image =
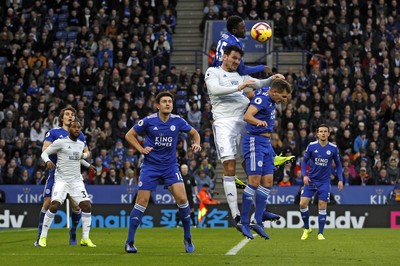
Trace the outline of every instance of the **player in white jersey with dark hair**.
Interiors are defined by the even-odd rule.
[[[209,67],[205,75],[205,80],[210,96],[214,121],[213,126],[214,137],[218,156],[222,163],[223,167],[223,182],[226,198],[231,211],[231,214],[237,224],[240,220],[240,212],[238,208],[237,197],[237,191],[235,183],[236,167],[236,155],[243,161],[243,156],[241,152],[241,140],[246,132],[243,115],[249,103],[249,97],[252,95],[245,95],[245,91],[249,94],[255,89],[270,85],[275,78],[279,78],[284,79],[283,75],[277,74],[267,79],[258,80],[248,75],[241,76],[237,71],[243,55],[243,50],[236,46],[229,46],[224,50],[223,59],[223,64],[219,67]]]
[[[81,173],[81,165],[85,143],[79,139],[82,126],[78,120],[73,120],[69,126],[69,134],[67,137],[55,140],[45,151],[43,151],[41,156],[49,170],[55,169],[54,182],[50,207],[46,212],[39,241],[39,247],[46,247],[47,243],[47,237],[48,231],[53,221],[57,211],[66,198],[67,194],[77,203],[82,211],[82,238],[80,243],[82,246],[95,247],[97,246],[90,240],[89,235],[91,224],[91,203],[86,191]],[[57,154],[57,161],[56,165],[48,158],[52,154]],[[84,161],[83,163],[85,166],[95,170],[95,167]]]
[[[301,192],[300,203],[300,210],[302,219],[304,223],[304,229],[300,240],[306,240],[309,236],[312,230],[309,226],[309,213],[308,204],[316,192],[318,196],[318,221],[319,229],[317,237],[318,240],[325,240],[323,233],[326,221],[327,211],[327,202],[329,201],[330,195],[332,167],[332,163],[334,160],[337,170],[338,180],[339,178],[338,187],[340,192],[343,188],[343,178],[342,167],[338,147],[334,144],[328,141],[330,133],[328,125],[322,124],[317,129],[317,136],[318,140],[310,143],[308,145],[301,164],[304,185]],[[306,171],[307,165],[311,166],[309,172]]]

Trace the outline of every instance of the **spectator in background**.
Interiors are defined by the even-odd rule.
[[[361,148],[366,149],[368,144],[368,140],[365,129],[364,131],[361,131],[359,135],[355,138],[354,143],[354,152],[359,152]]]
[[[211,194],[213,192],[214,184],[212,180],[209,175],[207,175],[205,170],[199,169],[198,172],[195,177],[196,183],[198,187],[203,187],[204,184],[208,185],[208,187]]]
[[[202,114],[198,107],[197,102],[193,102],[191,105],[191,108],[187,115],[187,119],[190,125],[192,125],[195,129],[199,131],[200,129],[201,118]]]
[[[121,181],[119,176],[117,174],[117,170],[114,168],[110,168],[107,174],[105,181],[105,185],[120,185]]]
[[[283,179],[282,177],[282,182],[281,180],[278,184],[278,186],[284,187],[282,186],[289,186],[293,185],[291,183],[291,178],[288,174],[284,174]]]
[[[206,21],[211,20],[217,20],[219,19],[218,15],[219,14],[215,12],[214,9],[210,8],[207,13],[205,13],[202,19],[202,20],[199,25],[199,30],[202,34],[206,33],[204,31],[205,29]],[[210,0],[212,1],[214,0]]]
[[[389,179],[388,177],[387,170],[385,168],[381,168],[383,169],[380,169],[379,174],[377,178],[377,185],[392,185],[392,184]]]
[[[392,193],[391,191],[387,198],[387,204],[400,204],[400,183],[396,183],[394,186]]]
[[[24,168],[21,172],[21,174],[18,179],[18,183],[16,184],[29,185],[33,184],[33,180],[29,175],[28,171],[25,169]]]
[[[38,142],[36,143],[41,147],[45,137],[45,132],[42,127],[42,123],[40,121],[36,120],[33,124],[33,127],[31,128],[30,135],[30,140],[33,142]]]
[[[137,178],[136,178],[134,170],[129,168],[124,173],[123,178],[122,176],[120,185],[137,185]]]
[[[37,170],[34,175],[34,179],[33,181],[34,183],[32,184],[37,185],[44,185],[46,181],[45,175],[44,175],[43,171],[39,170]]]
[[[0,136],[5,142],[9,151],[12,147],[15,143],[15,140],[17,136],[17,132],[15,128],[13,128],[11,120],[6,122],[6,127],[2,128],[0,132]]]
[[[393,185],[397,183],[398,183],[399,179],[399,171],[398,164],[395,158],[391,158],[390,160],[389,158],[389,163],[387,169],[388,178],[391,184]]]

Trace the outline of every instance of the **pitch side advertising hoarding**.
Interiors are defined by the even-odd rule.
[[[328,209],[327,222],[325,228],[338,228],[342,229],[357,228],[400,228],[400,205],[330,205]],[[42,205],[36,204],[0,204],[0,229],[5,228],[14,228],[37,227],[38,221],[38,214]],[[100,204],[92,206],[92,228],[124,228],[128,226],[129,222],[129,215],[132,206],[127,204],[121,205],[107,204]],[[177,209],[176,205],[160,205],[150,204],[146,211],[142,221],[141,227],[146,228],[160,227],[171,228],[176,226],[176,221]],[[303,224],[299,210],[298,205],[270,205],[269,210],[282,216],[278,222],[271,223],[267,222],[264,223],[265,227],[280,228],[302,228]],[[219,205],[207,206],[208,211],[207,214],[198,227],[203,228],[226,228],[232,226],[227,203]],[[57,213],[52,228],[61,228],[66,227],[67,221],[67,217],[64,205]],[[317,206],[313,205],[310,208],[310,224],[312,228],[318,228],[318,213]]]

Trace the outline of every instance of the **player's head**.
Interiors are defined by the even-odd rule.
[[[235,15],[229,17],[226,24],[228,32],[229,32],[235,36],[235,37],[244,38],[246,33],[245,23],[243,19],[239,16]]]
[[[173,106],[174,98],[173,94],[167,91],[162,91],[164,92],[160,92],[156,97],[157,108],[159,111],[160,112],[166,115],[170,114],[172,112]]]
[[[229,46],[225,48],[223,56],[223,68],[225,71],[232,72],[236,71],[244,54],[244,52],[237,46]]]
[[[322,124],[318,126],[317,131],[317,135],[318,139],[322,141],[326,141],[328,138],[330,134],[330,130],[328,125],[324,124]]]
[[[286,102],[289,95],[292,91],[292,87],[291,86],[286,80],[278,78],[277,78],[275,79],[274,79],[271,85],[270,93],[271,97],[275,102],[279,104],[279,103]]]
[[[70,122],[75,119],[76,111],[76,109],[72,107],[66,107],[61,110],[59,115],[58,118],[59,123],[60,127],[63,127],[64,125],[69,126]]]
[[[82,126],[80,120],[77,118],[76,118],[70,122],[69,125],[69,130],[70,138],[74,140],[76,140],[79,136],[81,132]]]

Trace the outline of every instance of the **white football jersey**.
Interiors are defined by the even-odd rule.
[[[85,143],[80,140],[74,141],[68,137],[56,140],[42,153],[41,158],[46,162],[50,160],[49,157],[50,154],[57,154],[57,161],[55,175],[55,183],[57,180],[70,181],[77,181],[82,180],[81,171],[81,159]]]
[[[253,78],[248,75],[241,76],[236,72],[227,72],[220,67],[209,67],[205,75],[205,80],[210,98],[212,107],[212,111],[214,120],[219,118],[238,117],[242,117],[249,103],[249,99],[247,97],[242,91],[238,91],[238,86],[246,80]],[[224,91],[222,94],[221,91]],[[229,91],[228,93],[224,92]]]

